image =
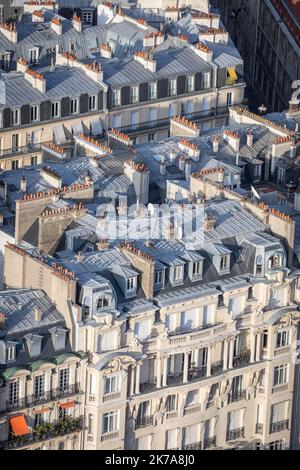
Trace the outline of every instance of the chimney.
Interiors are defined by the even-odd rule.
[[[195,45],[192,46],[192,48],[197,55],[206,62],[211,62],[213,59],[213,51],[205,44],[200,42]]]
[[[109,44],[110,43],[104,43],[99,46],[101,56],[105,58],[112,58],[112,50]]]
[[[250,131],[247,135],[247,146],[252,147],[253,145],[253,135]]]
[[[32,17],[32,21],[33,23],[38,22],[44,22],[44,12],[40,10],[35,10],[34,12],[33,10]]]
[[[290,158],[295,158],[296,154],[296,144],[294,143],[292,143],[290,147]]]
[[[34,314],[35,320],[36,322],[40,323],[42,319],[42,313],[40,309],[36,307],[34,310]]]
[[[2,23],[1,25],[0,23],[0,32],[10,41],[16,44],[18,40],[18,35],[15,23],[9,23],[11,24],[6,23]]]
[[[82,22],[80,17],[75,14],[74,13],[72,20],[72,25],[75,30],[79,32],[82,32]]]
[[[61,19],[57,18],[58,17],[53,17],[51,21],[51,27],[56,34],[61,35],[62,35],[62,23]]]
[[[218,153],[219,149],[219,139],[216,135],[213,139],[213,151],[214,153]]]
[[[152,59],[149,53],[145,53],[144,51],[139,51],[134,54],[134,59],[138,62],[142,64],[144,68],[152,72],[156,72],[156,61]]]
[[[185,167],[185,157],[183,156],[181,156],[178,161],[179,169],[179,170],[184,171]]]
[[[191,160],[186,160],[185,165],[185,176],[186,180],[189,180],[190,177],[192,172],[192,164]]]
[[[24,78],[30,83],[32,87],[38,90],[42,93],[46,93],[46,80],[43,75],[33,70],[28,67],[24,75]]]
[[[21,179],[20,185],[20,189],[22,192],[26,192],[27,187],[27,183],[25,175],[23,175]]]
[[[24,73],[25,73],[28,67],[28,63],[25,59],[21,58],[20,57],[17,61],[17,71]]]

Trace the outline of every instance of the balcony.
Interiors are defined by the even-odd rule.
[[[233,359],[233,366],[234,368],[238,367],[242,367],[250,363],[250,351],[247,351],[238,356]]]
[[[155,380],[143,383],[140,384],[140,393],[146,393],[151,391],[155,389],[156,387],[156,378]]]
[[[200,378],[206,377],[207,370],[207,366],[203,366],[199,368],[192,368],[190,369],[188,374],[188,378],[190,381],[199,379]]]
[[[106,401],[114,400],[120,398],[121,394],[121,392],[116,392],[112,393],[106,394],[103,396],[103,402],[108,402]]]
[[[211,368],[211,372],[213,376],[214,375],[218,373],[223,370],[223,361],[218,361],[220,362],[213,363]]]
[[[136,424],[135,428],[137,429],[149,426],[152,426],[154,421],[153,416],[144,416],[136,420]]]
[[[182,448],[182,450],[201,450],[202,446],[202,442],[200,441],[198,442],[197,442],[190,444],[184,445]]]
[[[0,443],[3,448],[15,448],[27,447],[37,443],[46,441],[57,437],[70,435],[79,432],[84,429],[83,422],[84,424],[83,416],[77,418],[73,418],[68,416],[64,419],[50,423],[44,423],[40,425],[33,429],[33,433],[25,436],[11,437],[8,441]]]
[[[231,394],[229,394],[228,399],[228,403],[237,402],[235,401],[245,400],[246,398],[246,391],[245,389]]]
[[[263,434],[263,424],[261,423],[257,423],[256,426],[256,434]]]
[[[210,437],[204,440],[204,449],[207,449],[212,447],[216,447],[216,436],[211,436],[213,437]]]
[[[279,421],[277,422],[271,423],[270,428],[270,434],[272,433],[284,431],[289,429],[289,421],[288,419],[286,420]]]
[[[229,441],[238,439],[243,438],[244,438],[244,427],[240,427],[242,428],[231,429],[233,430],[228,430],[227,433],[226,440]]]
[[[102,434],[101,438],[101,442],[104,442],[108,440],[115,439],[119,437],[119,431],[112,431],[114,432],[109,432]]]
[[[181,383],[183,379],[183,373],[179,373],[175,374],[168,374],[167,382],[168,384],[169,385]]]
[[[44,392],[38,396],[34,395],[28,396],[17,400],[12,403],[7,401],[6,408],[9,411],[16,411],[21,409],[43,404],[54,400],[58,400],[62,398],[66,398],[74,395],[83,393],[80,387],[80,383],[76,383],[68,386],[62,389],[58,388],[50,390],[51,391]]]

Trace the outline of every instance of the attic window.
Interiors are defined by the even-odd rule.
[[[181,280],[183,276],[183,266],[181,265],[177,266],[176,266],[174,270],[174,280],[177,281]]]
[[[155,274],[155,282],[154,280],[155,285],[158,285],[163,284],[163,270],[159,270],[161,271],[156,271]]]
[[[100,297],[97,301],[97,309],[99,309],[109,306],[109,302],[107,297]]]
[[[220,265],[220,269],[223,270],[229,269],[228,268],[228,257],[229,256],[225,255],[221,257]]]
[[[129,292],[134,290],[135,288],[135,279],[137,278],[133,277],[131,277],[127,279],[127,291]]]
[[[281,259],[280,255],[274,254],[269,260],[269,269],[277,268],[281,266]]]
[[[8,346],[6,349],[6,360],[7,362],[14,361],[15,359],[15,352],[16,350],[15,345],[11,345],[13,346]]]
[[[193,264],[192,273],[193,277],[199,277],[201,275],[202,269],[202,262],[200,261],[197,261],[193,262]]]
[[[24,337],[28,350],[28,352],[31,358],[39,356],[41,354],[42,336],[31,334],[29,334]]]
[[[55,350],[56,351],[64,349],[66,345],[66,338],[67,330],[66,330],[62,328],[55,328],[57,327],[50,329],[49,331],[51,334],[53,346]]]

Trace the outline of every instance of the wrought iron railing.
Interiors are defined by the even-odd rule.
[[[213,437],[210,437],[206,439],[204,439],[204,449],[211,448],[211,447],[215,447],[216,445],[216,436],[211,436]]]
[[[184,450],[201,450],[202,448],[202,442],[200,441],[198,442],[197,442],[190,444],[185,445],[181,448]]]
[[[246,391],[245,389],[232,393],[230,393],[228,397],[228,403],[237,402],[235,401],[245,400],[246,398]]]
[[[240,427],[242,428],[237,428],[230,430],[227,431],[227,435],[226,439],[227,441],[234,440],[242,438],[244,438],[244,427]]]
[[[152,415],[148,416],[145,416],[141,417],[136,420],[136,429],[144,427],[151,426],[153,425],[154,419]]]
[[[280,421],[272,423],[271,422],[270,429],[270,433],[278,432],[286,430],[290,429],[289,428],[289,420],[287,419],[285,420]]]
[[[233,366],[236,367],[241,367],[249,363],[250,361],[250,351],[247,351],[238,356],[233,359]]]

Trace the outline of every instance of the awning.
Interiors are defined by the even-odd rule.
[[[46,407],[41,409],[35,410],[34,409],[34,414],[42,414],[47,412],[51,410],[50,409],[49,406],[47,409]]]
[[[30,433],[30,431],[25,419],[24,415],[19,415],[21,416],[18,416],[10,418],[10,422],[13,432],[16,436],[21,436],[26,435]]]
[[[76,402],[75,401],[72,401],[68,402],[60,404],[60,408],[62,409],[66,409],[71,408],[76,406]]]
[[[54,138],[56,143],[62,143],[66,141],[66,138],[63,126],[64,125],[60,124],[53,128]]]
[[[84,133],[83,130],[82,122],[81,121],[77,123],[72,125],[72,131],[74,136],[79,136],[79,135]]]
[[[102,134],[102,127],[100,119],[99,118],[91,122],[91,132],[93,136],[97,135]]]
[[[230,79],[235,82],[236,80],[237,82],[238,77],[236,72],[235,69],[234,69],[230,67],[227,69]]]

